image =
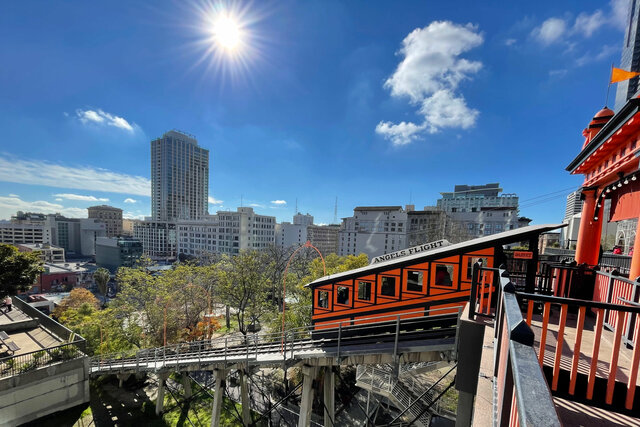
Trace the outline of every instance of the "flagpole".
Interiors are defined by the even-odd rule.
[[[606,108],[608,105],[608,101],[610,89],[611,83],[611,78],[613,71],[614,65],[612,62],[611,68],[609,80],[606,97],[605,106]]]

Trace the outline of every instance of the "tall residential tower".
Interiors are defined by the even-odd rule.
[[[173,130],[164,134],[161,138],[151,141],[152,212],[152,218],[157,221],[196,220],[203,218],[208,214],[209,151],[198,146],[197,140],[193,136]]]
[[[640,28],[638,24],[640,9],[640,0],[629,0],[629,9],[627,17],[627,27],[625,31],[622,53],[620,64],[620,68],[629,71],[640,72]],[[635,96],[638,92],[638,84],[640,77],[634,77],[634,78],[620,82],[617,85],[615,104],[615,111],[619,111],[629,99]]]

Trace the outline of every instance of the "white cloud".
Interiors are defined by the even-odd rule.
[[[422,123],[414,123],[410,121],[403,121],[397,124],[387,121],[380,121],[376,127],[376,132],[396,145],[404,145],[420,138],[424,132],[434,133],[444,128],[468,128],[474,125],[480,112],[467,107],[464,97],[456,92],[461,82],[482,69],[482,62],[460,58],[460,55],[482,44],[484,39],[473,24],[460,25],[447,21],[434,21],[426,27],[413,30],[403,41],[399,54],[403,57],[392,76],[387,79],[384,85],[394,97],[407,97],[410,103],[419,107],[418,112],[422,119]]]
[[[61,193],[57,194],[54,194],[54,197],[62,199],[81,201],[98,202],[107,202],[110,200],[107,198],[98,198],[94,196],[88,195],[81,195],[69,193]]]
[[[124,201],[124,203],[131,203],[129,204],[137,203],[137,200],[136,200],[132,198],[126,198]]]
[[[134,132],[134,128],[128,121],[123,118],[106,112],[100,109],[94,110],[86,109],[88,110],[76,109],[76,117],[84,124],[88,124],[89,123],[114,127],[122,129],[130,132]]]
[[[270,202],[275,205],[282,206],[286,205],[288,203],[284,200],[274,200]]]
[[[514,38],[507,38],[504,43],[507,46],[511,46],[513,45],[518,41]]]
[[[598,9],[593,12],[582,12],[578,14],[571,25],[571,14],[567,13],[562,17],[553,17],[549,18],[531,32],[532,36],[544,45],[559,43],[567,44],[571,50],[575,42],[570,40],[573,36],[580,38],[589,38],[602,27],[607,26],[611,26],[621,30],[625,30],[628,23],[629,0],[611,0],[609,3],[609,10],[605,11]]]
[[[580,34],[587,38],[590,37],[597,30],[606,23],[606,18],[605,20],[604,14],[601,10],[597,10],[592,14],[590,14],[583,12],[578,15],[575,21],[572,31],[576,33]]]
[[[393,124],[392,122],[386,122],[380,121],[375,129],[377,133],[381,135],[385,138],[392,141],[393,145],[405,145],[415,140],[420,138],[421,133],[425,129],[425,125],[416,125],[415,123],[403,121],[397,124]]]
[[[619,52],[619,47],[614,45],[603,45],[600,51],[594,54],[589,52],[576,60],[576,65],[580,67],[605,59],[610,59]]]
[[[17,198],[21,197],[19,195],[15,194],[11,193],[13,194],[9,194],[9,197]]]
[[[60,204],[52,203],[45,201],[27,201],[23,200],[18,197],[4,197],[0,196],[0,218],[8,219],[18,211],[28,211],[48,214],[55,213],[60,213],[69,217],[87,217],[87,210],[82,208],[74,207],[66,207]]]
[[[143,220],[145,219],[145,215],[141,214],[138,214],[130,212],[126,212],[124,213],[123,214],[123,218],[126,219],[130,219]]]
[[[629,3],[630,0],[611,0],[610,3],[611,10],[611,14],[609,20],[611,24],[621,30],[625,30],[628,23]]]
[[[54,198],[56,199],[54,200],[59,202],[64,200],[61,198]]]
[[[256,203],[252,203],[248,205],[251,207],[258,208],[265,208],[265,206],[261,204]]]
[[[221,200],[216,199],[212,196],[208,196],[208,202],[209,204],[218,205],[222,204],[224,202]]]
[[[568,24],[561,18],[553,17],[546,20],[538,27],[534,28],[531,35],[543,44],[548,45],[560,40],[565,33]]]
[[[143,177],[124,174],[104,169],[99,169],[83,166],[74,166],[57,164],[49,162],[36,160],[23,160],[0,154],[0,181],[63,188],[67,188],[137,195],[149,197],[150,193],[150,180]]]
[[[549,71],[549,75],[550,77],[561,78],[565,76],[567,74],[568,70],[566,69],[556,69],[558,70],[553,70]]]

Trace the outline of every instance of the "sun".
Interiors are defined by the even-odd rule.
[[[225,14],[221,14],[214,23],[212,29],[215,42],[222,48],[231,52],[239,48],[242,42],[242,33],[240,25],[232,16]]]

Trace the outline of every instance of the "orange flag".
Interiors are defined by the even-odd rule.
[[[640,75],[640,73],[638,72],[634,72],[628,71],[618,68],[612,67],[612,71],[611,75],[610,84],[611,84],[627,80]]]

